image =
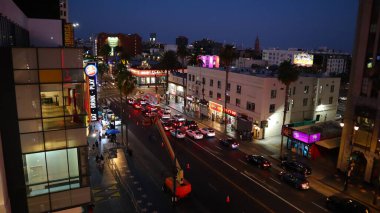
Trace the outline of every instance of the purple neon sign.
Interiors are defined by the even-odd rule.
[[[305,133],[298,131],[293,131],[293,138],[306,143],[312,143],[316,142],[320,140],[320,133],[316,133],[316,134],[309,135],[306,133]]]

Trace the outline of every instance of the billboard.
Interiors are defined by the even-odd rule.
[[[72,24],[70,23],[65,23],[64,26],[64,43],[65,47],[74,47],[74,28]]]
[[[296,53],[298,54],[294,54],[293,64],[297,65],[298,66],[302,66],[311,67],[313,65],[313,61],[314,57],[312,54],[304,53]]]

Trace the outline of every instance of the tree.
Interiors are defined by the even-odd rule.
[[[290,61],[285,61],[280,64],[280,65],[278,69],[278,80],[284,84],[285,85],[285,89],[284,108],[283,117],[282,128],[284,127],[286,119],[286,115],[288,108],[289,88],[290,84],[293,82],[297,81],[297,80],[299,76],[299,72]],[[283,152],[283,136],[281,136],[280,158],[282,158]]]
[[[220,55],[220,59],[226,70],[225,86],[224,99],[224,110],[227,108],[227,92],[228,82],[230,67],[233,61],[234,60],[238,57],[234,46],[232,45],[225,45],[222,49]],[[224,124],[225,126],[224,130],[226,133],[227,129],[227,115],[224,111]]]
[[[104,74],[107,73],[108,69],[108,68],[107,64],[101,63],[99,63],[97,69],[98,67],[98,75],[101,80],[102,80]]]
[[[181,60],[182,73],[184,74],[184,70],[186,66],[185,63],[185,58],[189,56],[189,52],[187,50],[186,46],[183,45],[179,45],[177,51],[177,55]],[[185,77],[183,74],[182,79],[183,77],[184,94],[184,110],[187,104],[187,89],[185,83]]]
[[[118,71],[117,80],[117,86],[119,90],[120,94],[120,108],[121,120],[123,117],[123,110],[122,97],[123,93],[126,97],[134,92],[136,88],[136,80],[130,71],[128,71],[125,67],[123,68],[119,67],[122,69]],[[128,150],[128,122],[129,121],[125,122],[126,130],[126,135],[127,141],[126,146]],[[121,127],[122,137],[122,141],[124,140],[123,131],[123,123]]]
[[[107,44],[103,45],[100,49],[99,54],[105,58],[105,63],[108,64],[108,57],[110,56],[111,52],[111,47]]]
[[[165,91],[168,92],[168,82],[169,72],[172,72],[180,67],[180,65],[177,59],[177,57],[176,52],[172,51],[169,51],[165,52],[159,64],[159,68],[165,70],[166,72],[166,87]],[[169,104],[168,95],[167,93],[166,96],[166,104]]]

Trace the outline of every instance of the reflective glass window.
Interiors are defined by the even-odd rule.
[[[37,152],[44,151],[44,146],[43,133],[41,132],[37,133],[23,134],[20,134],[20,136],[22,152],[23,153]]]
[[[16,92],[17,110],[19,119],[23,119],[40,118],[41,116],[40,100],[39,89],[38,85],[17,85],[15,86]]]
[[[27,84],[38,83],[38,71],[36,70],[14,70],[14,80],[16,84]]]

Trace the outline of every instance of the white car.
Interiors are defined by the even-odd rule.
[[[211,128],[201,128],[200,131],[201,133],[208,137],[214,137],[215,135],[215,131]]]
[[[162,118],[166,118],[170,119],[171,115],[170,113],[163,112],[165,113],[162,114]]]
[[[178,114],[177,114],[173,116],[174,119],[178,121],[185,121],[185,119],[182,115]]]
[[[108,126],[110,124],[109,121],[105,120],[102,119],[102,125],[104,126]]]
[[[169,108],[164,108],[164,112],[167,113],[171,113],[171,109]]]
[[[170,134],[174,137],[180,138],[184,138],[185,136],[185,134],[179,130],[173,130],[175,129],[171,130],[170,129]]]
[[[115,115],[114,114],[112,110],[108,110],[106,114],[107,114],[107,118],[109,119],[113,119],[111,118]]]
[[[189,137],[196,139],[203,139],[203,135],[200,131],[196,130],[197,131],[191,130],[187,130],[186,133]]]

